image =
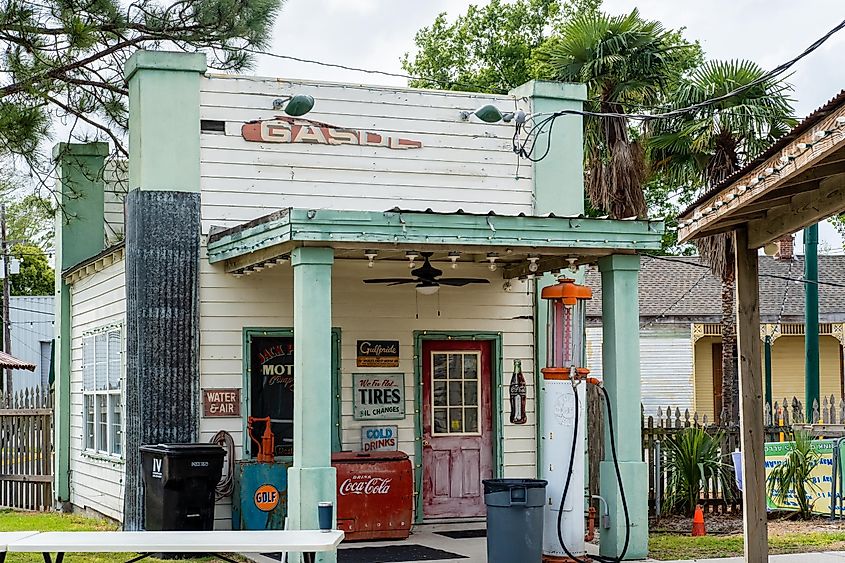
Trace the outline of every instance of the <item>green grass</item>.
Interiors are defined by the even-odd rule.
[[[86,517],[78,515],[54,513],[31,513],[6,510],[0,510],[0,531],[100,531],[117,530],[117,525],[107,520]],[[129,553],[105,553],[93,554],[89,553],[75,554],[68,553],[63,560],[68,563],[124,563],[136,555]],[[41,554],[27,554],[9,553],[6,559],[6,563],[44,563]],[[201,562],[212,563],[222,561],[216,558],[205,557],[191,560],[197,563]],[[154,563],[163,561],[155,558],[149,558],[142,561]]]
[[[738,535],[693,537],[684,535],[666,534],[651,534],[649,540],[649,557],[661,560],[671,560],[741,556],[743,552],[743,537]],[[814,532],[787,534],[769,537],[769,554],[794,553],[845,549],[845,532]]]

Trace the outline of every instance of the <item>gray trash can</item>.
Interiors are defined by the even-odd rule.
[[[540,563],[542,559],[543,531],[543,510],[545,501],[547,481],[535,479],[492,479],[483,481],[487,514],[487,563]]]

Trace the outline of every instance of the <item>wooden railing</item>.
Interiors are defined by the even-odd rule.
[[[29,510],[49,510],[53,503],[53,411],[52,398],[48,390],[33,389],[19,392],[14,395],[0,395],[0,506]]]

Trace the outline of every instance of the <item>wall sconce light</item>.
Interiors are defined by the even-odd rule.
[[[286,114],[294,117],[298,117],[306,114],[313,109],[315,102],[313,97],[309,95],[296,95],[274,100],[273,105],[273,110],[283,110]]]
[[[368,261],[368,265],[369,269],[374,267],[374,260],[378,253],[376,250],[365,250],[365,256],[367,257]]]
[[[460,255],[460,253],[456,251],[450,251],[448,254],[448,258],[450,259],[451,263],[451,268],[456,270],[457,266],[457,261]]]
[[[406,251],[406,257],[409,261],[409,269],[413,269],[416,266],[415,261],[418,256],[418,255],[417,251]]]
[[[488,269],[492,272],[495,272],[498,268],[496,261],[498,258],[498,253],[492,252],[487,254],[486,258],[489,263]]]
[[[538,263],[539,257],[535,256],[529,256],[528,259],[529,262],[528,269],[532,274],[538,271],[539,267]]]
[[[515,113],[513,112],[502,112],[497,108],[491,104],[487,104],[473,111],[461,111],[460,115],[462,120],[467,121],[473,114],[482,121],[488,123],[495,123],[499,121],[503,121],[507,123],[514,119]]]

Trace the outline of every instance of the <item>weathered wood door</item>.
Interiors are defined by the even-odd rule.
[[[423,345],[423,511],[425,518],[479,517],[485,514],[482,480],[492,477],[492,423],[491,394],[492,372],[491,343],[487,341],[426,341]]]

